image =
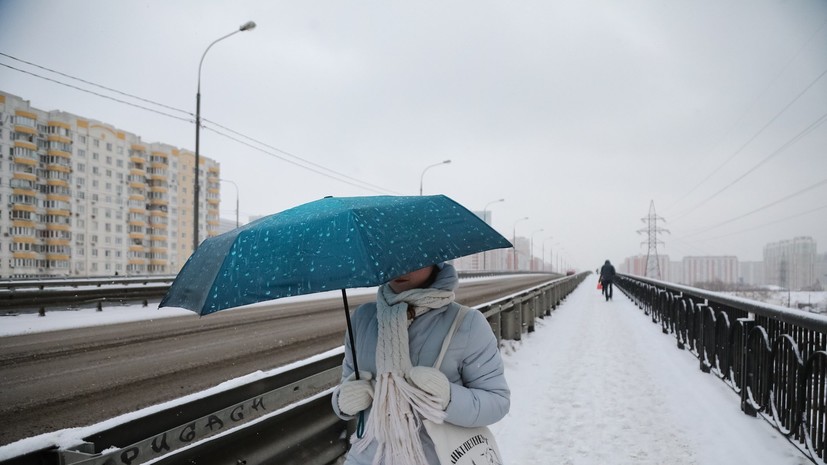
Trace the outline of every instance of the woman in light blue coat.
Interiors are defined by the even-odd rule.
[[[451,264],[440,264],[427,267],[394,279],[378,288],[377,302],[360,306],[353,314],[352,322],[360,379],[355,379],[349,338],[346,334],[342,382],[334,391],[332,399],[333,409],[340,418],[350,420],[364,410],[367,419],[364,437],[351,439],[354,443],[347,456],[346,465],[403,463],[413,465],[439,464],[432,442],[421,422],[422,418],[467,427],[484,426],[497,422],[507,414],[510,406],[510,396],[496,339],[485,317],[478,311],[467,311],[452,339],[439,369],[433,367],[446,336],[460,308],[454,301],[454,291],[458,285],[457,273]]]

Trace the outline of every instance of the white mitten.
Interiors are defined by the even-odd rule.
[[[411,369],[408,374],[409,381],[415,386],[421,390],[433,396],[439,400],[442,410],[446,409],[450,401],[450,383],[446,375],[434,367],[416,366]]]
[[[343,414],[352,416],[368,408],[372,403],[374,391],[374,384],[372,380],[372,376],[371,372],[359,371],[360,379],[355,380],[355,374],[351,374],[339,387],[338,400],[339,409]]]

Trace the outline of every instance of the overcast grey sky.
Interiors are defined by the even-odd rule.
[[[474,211],[501,197],[505,202],[491,205],[494,227],[505,235],[534,236],[537,256],[542,242],[564,252],[568,261],[586,269],[644,252],[640,230],[652,200],[670,232],[659,251],[676,260],[688,255],[736,255],[742,260],[760,260],[764,244],[801,235],[814,237],[823,253],[827,242],[827,0],[478,1],[299,1],[97,1],[0,0],[0,52],[194,114],[199,59],[209,44],[251,19],[259,26],[218,43],[207,53],[202,70],[202,117],[300,158],[374,186],[367,189],[326,177],[273,156],[290,157],[271,148],[255,150],[209,130],[201,131],[201,153],[221,162],[221,176],[239,184],[242,217],[273,213],[328,195],[418,194],[423,168],[449,158],[453,163],[426,171],[424,193],[444,193]],[[194,150],[194,124],[121,104],[0,66],[0,89],[21,96],[40,109],[57,109],[103,121],[144,138]],[[234,218],[235,192],[229,184],[222,184],[222,217]],[[98,89],[0,56],[0,62],[94,90]]]

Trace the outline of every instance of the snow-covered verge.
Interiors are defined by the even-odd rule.
[[[823,291],[797,291],[775,290],[754,290],[750,291],[726,292],[728,294],[761,302],[817,313],[827,313],[827,292]]]

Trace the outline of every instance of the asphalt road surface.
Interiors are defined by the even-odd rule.
[[[222,382],[260,370],[266,371],[342,345],[345,327],[341,298],[305,302],[284,303],[220,312],[206,317],[188,316],[0,338],[0,444],[8,444],[20,439],[60,429],[87,425],[206,389]],[[549,280],[548,276],[528,275],[494,280],[473,280],[461,282],[456,301],[471,306],[478,305]],[[348,298],[351,308],[373,299],[372,294]]]

